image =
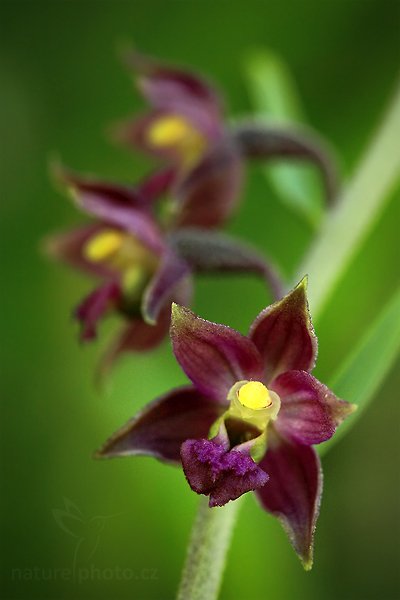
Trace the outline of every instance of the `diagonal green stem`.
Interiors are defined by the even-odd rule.
[[[398,151],[398,141],[400,137],[400,86],[395,96],[394,101],[352,181],[344,193],[337,206],[327,217],[323,227],[308,256],[298,271],[296,282],[307,272],[310,276],[311,313],[319,315],[335,285],[379,213],[400,172],[400,155]],[[240,504],[240,499],[221,508],[208,509],[207,500],[202,498],[192,532],[177,600],[216,600],[218,594],[233,529]]]
[[[311,311],[314,320],[320,315],[336,284],[379,215],[389,197],[390,192],[398,180],[400,172],[400,154],[399,150],[400,130],[400,84],[397,89],[387,114],[364,157],[355,175],[335,207],[327,216],[325,221],[307,256],[298,269],[295,280],[296,284],[305,274],[309,274],[309,298]]]
[[[217,598],[221,583],[223,572],[235,522],[241,502],[241,498],[220,508],[208,508],[208,498],[201,498],[197,515],[192,531],[189,545],[178,594],[176,600],[213,600]]]

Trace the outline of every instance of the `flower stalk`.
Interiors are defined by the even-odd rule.
[[[209,509],[207,498],[200,499],[197,515],[192,530],[181,580],[176,600],[212,600],[218,597],[227,554],[239,509],[242,503],[241,498],[222,507]]]

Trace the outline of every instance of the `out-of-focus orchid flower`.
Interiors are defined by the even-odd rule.
[[[154,157],[160,158],[174,165],[176,178],[171,190],[169,200],[171,220],[180,225],[214,227],[223,223],[232,213],[239,200],[242,185],[244,161],[248,159],[278,159],[305,160],[314,163],[321,172],[328,200],[332,199],[336,192],[336,177],[333,162],[322,142],[305,131],[286,127],[268,127],[260,123],[245,123],[232,126],[225,119],[223,103],[217,91],[199,76],[187,71],[163,64],[133,51],[127,58],[129,65],[134,71],[139,90],[150,105],[150,111],[118,126],[116,130],[117,139],[142,150]]]
[[[125,132],[133,143],[151,155],[169,159],[185,171],[201,160],[210,145],[223,139],[225,132],[222,102],[217,92],[205,81],[198,76],[183,70],[161,64],[156,60],[133,51],[126,57],[137,76],[136,81],[140,92],[150,105],[152,110],[132,122],[132,127]]]
[[[339,424],[354,410],[354,406],[338,398],[309,372],[314,368],[317,351],[317,342],[308,310],[305,278],[297,287],[281,300],[263,310],[254,321],[247,337],[228,327],[203,320],[184,307],[173,305],[171,337],[176,358],[193,385],[177,389],[156,400],[111,437],[97,455],[103,457],[148,454],[165,461],[181,463],[190,486],[195,492],[209,496],[209,507],[220,506],[254,489],[263,509],[280,519],[306,569],[311,568],[314,530],[319,510],[322,487],[322,473],[319,458],[312,446],[330,439]]]
[[[247,272],[259,274],[269,282],[275,295],[279,293],[279,279],[274,270],[252,249],[230,238],[211,231],[189,228],[166,232],[157,224],[152,209],[154,201],[169,185],[170,171],[159,171],[134,188],[80,177],[68,171],[58,169],[58,177],[70,189],[77,206],[97,220],[68,232],[52,236],[47,243],[47,250],[51,255],[100,280],[100,284],[83,300],[74,313],[81,324],[81,340],[95,339],[98,322],[110,312],[117,312],[127,322],[105,357],[102,366],[103,370],[109,367],[118,355],[125,351],[145,351],[157,346],[167,334],[170,322],[170,308],[172,300],[187,305],[191,298],[193,272]]]

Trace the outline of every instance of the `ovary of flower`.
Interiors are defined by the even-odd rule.
[[[198,160],[204,152],[206,145],[206,141],[203,135],[184,117],[177,115],[170,115],[161,117],[151,124],[147,132],[147,140],[149,144],[155,148],[168,148],[175,149],[180,154],[185,166],[189,166]]]

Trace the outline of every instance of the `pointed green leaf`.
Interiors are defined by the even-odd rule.
[[[254,54],[247,62],[245,72],[249,92],[255,111],[255,116],[260,118],[271,124],[301,123],[304,119],[300,102],[295,83],[287,66],[279,57],[268,51],[263,51]],[[313,168],[308,165],[279,164],[269,165],[264,166],[265,174],[282,202],[305,217],[311,225],[317,225],[321,216],[322,198],[318,177]]]
[[[349,430],[365,409],[376,393],[396,359],[400,350],[400,287],[367,332],[357,347],[345,361],[331,381],[330,386],[339,397],[356,404],[359,409],[342,424],[333,438],[319,447],[322,454],[328,449]]]

